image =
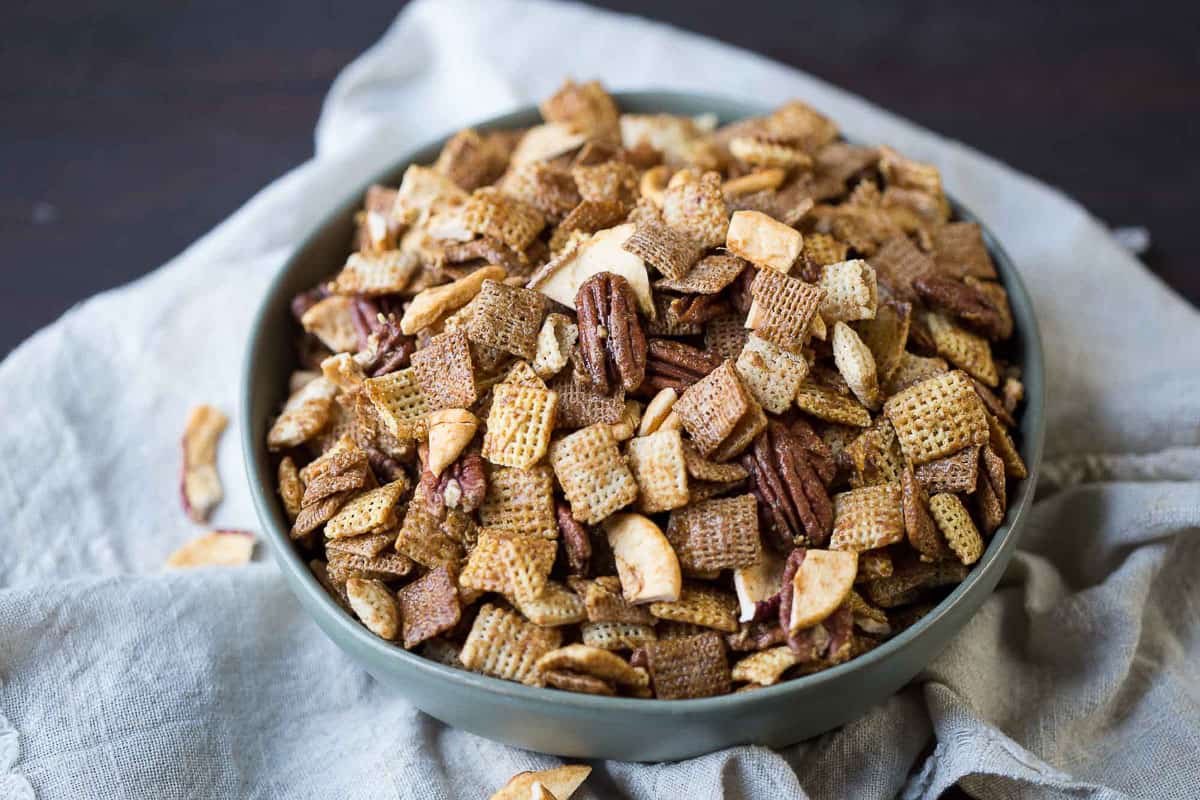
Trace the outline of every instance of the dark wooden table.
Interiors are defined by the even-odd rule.
[[[2,98],[0,217],[6,276],[0,320],[0,354],[80,300],[100,290],[127,282],[158,266],[228,215],[255,191],[309,156],[319,104],[336,72],[378,37],[393,18],[399,4],[374,0],[352,3],[213,0],[194,2],[67,0],[51,4],[18,0],[8,3],[0,68]],[[1198,5],[1134,3],[914,0],[902,3],[737,3],[714,0],[606,0],[599,5],[659,18],[751,49],[818,75],[1063,188],[1111,225],[1145,224],[1154,236],[1146,264],[1193,301],[1200,301],[1200,240],[1192,229],[1200,181],[1200,50],[1194,41],[1200,22]]]

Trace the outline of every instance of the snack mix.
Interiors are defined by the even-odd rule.
[[[1004,518],[1010,482],[1027,474],[1012,436],[1022,395],[1020,372],[1000,344],[1014,333],[1011,310],[977,223],[953,221],[938,170],[885,148],[847,144],[833,121],[798,101],[767,115],[717,127],[715,118],[623,113],[599,83],[568,83],[541,105],[542,123],[523,130],[462,130],[448,140],[434,164],[408,166],[399,187],[371,186],[358,216],[350,255],[332,278],[293,299],[301,366],[268,436],[293,541],[331,596],[374,634],[442,663],[528,685],[606,696],[681,700],[751,690],[815,672],[863,654],[921,618],[976,562]]]

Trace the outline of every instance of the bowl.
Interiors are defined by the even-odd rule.
[[[291,296],[316,284],[343,263],[351,237],[354,213],[367,186],[356,187],[298,248],[268,288],[252,328],[244,364],[240,414],[244,458],[263,534],[284,578],[306,612],[350,658],[424,712],[448,724],[503,743],[561,756],[642,761],[677,760],[748,742],[779,748],[817,735],[855,719],[900,689],[941,652],[991,593],[1010,560],[1032,496],[1042,449],[1044,382],[1042,348],[1031,302],[1016,270],[995,237],[984,226],[984,237],[1010,298],[1017,333],[1007,345],[1009,357],[1022,367],[1026,396],[1017,443],[1030,475],[1010,488],[1007,517],[968,576],[919,622],[866,654],[825,671],[754,691],[703,699],[668,701],[601,697],[525,686],[449,667],[408,652],[371,634],[328,596],[288,540],[289,525],[275,490],[275,475],[265,444],[268,422],[285,400],[288,373],[294,368],[293,340],[298,329],[288,309]],[[751,102],[691,93],[647,91],[614,94],[623,111],[685,114],[716,113],[722,123],[770,111]],[[442,140],[411,151],[369,182],[397,185],[407,164],[433,162]],[[535,106],[530,106],[476,125],[481,129],[529,125],[541,121]],[[981,222],[952,200],[958,219]]]

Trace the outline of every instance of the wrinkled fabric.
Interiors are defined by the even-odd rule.
[[[316,157],[277,181],[169,264],[128,286],[91,298],[27,341],[0,365],[0,800],[76,798],[484,798],[517,771],[555,766],[557,759],[508,747],[446,727],[384,690],[340,653],[298,608],[272,564],[165,574],[159,568],[168,553],[199,532],[179,510],[178,442],[189,407],[207,401],[234,415],[248,324],[267,284],[305,233],[355,187],[412,147],[468,123],[547,96],[565,76],[602,78],[611,89],[668,88],[754,97],[768,105],[799,96],[832,115],[856,139],[885,143],[940,166],[947,188],[993,228],[1015,261],[1034,299],[1045,344],[1048,381],[1046,455],[1040,489],[1017,553],[996,592],[943,654],[903,691],[840,730],[780,752],[750,745],[672,764],[600,763],[578,796],[652,798],[934,798],[955,782],[978,798],[1195,797],[1200,763],[1200,481],[1200,314],[1145,270],[1087,212],[1050,187],[810,77],[752,54],[660,25],[572,5],[490,0],[427,0],[409,5],[379,43],[346,68],[329,93],[316,132]],[[218,461],[227,496],[212,520],[215,527],[256,527],[234,430],[221,441]]]

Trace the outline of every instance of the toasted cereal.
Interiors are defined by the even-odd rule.
[[[440,520],[428,511],[427,504],[419,488],[408,506],[394,546],[398,552],[427,568],[432,569],[443,566],[456,571],[463,557],[463,543],[443,530]]]
[[[347,491],[337,493],[312,504],[303,506],[293,522],[289,535],[292,539],[297,540],[301,539],[324,524],[336,514],[352,493]]]
[[[895,566],[889,550],[886,548],[881,549],[859,552],[858,569],[855,579],[855,583],[871,580],[882,577],[888,577],[894,573]]]
[[[835,364],[847,384],[859,401],[869,409],[878,409],[882,404],[883,397],[880,391],[876,367],[872,353],[850,326],[838,320],[833,326],[832,347]]]
[[[619,390],[613,394],[602,394],[591,381],[576,374],[574,370],[565,370],[550,384],[558,394],[556,425],[562,428],[578,428],[596,424],[614,425],[619,423],[624,412],[624,393]]]
[[[812,167],[813,159],[793,141],[762,136],[737,136],[729,142],[730,153],[737,159],[749,165],[757,167],[771,167],[787,169]]]
[[[743,324],[743,317],[739,314],[727,314],[716,317],[706,324],[704,332],[706,349],[718,355],[724,359],[737,359],[747,340],[749,335]]]
[[[935,231],[933,247],[937,268],[947,275],[958,278],[970,277],[993,280],[998,277],[993,263],[982,238],[982,232],[979,224],[968,222],[953,222],[940,227]]]
[[[823,233],[813,233],[805,237],[804,242],[803,253],[809,262],[818,267],[845,262],[848,251],[848,247],[831,235]]]
[[[878,302],[875,271],[866,261],[855,259],[826,265],[822,268],[818,285],[825,292],[819,310],[826,323],[838,321],[870,320],[875,317]]]
[[[513,599],[514,604],[525,617],[536,624],[543,626],[560,626],[581,623],[587,619],[583,598],[555,581],[548,580],[540,593],[532,599]]]
[[[869,261],[876,271],[878,281],[884,285],[900,300],[914,302],[920,299],[912,285],[919,278],[934,276],[939,272],[933,260],[914,245],[907,237],[899,236],[888,241],[870,257]]]
[[[545,670],[543,674],[546,685],[561,690],[595,695],[616,696],[616,689],[612,684],[594,676],[566,671],[552,670]],[[545,797],[544,789],[539,794],[537,783],[533,797]]]
[[[358,350],[359,335],[353,319],[354,299],[335,294],[320,301],[304,312],[300,321],[305,331],[313,335],[333,353]]]
[[[533,359],[537,353],[538,336],[545,310],[544,298],[540,293],[524,288],[511,286],[492,280],[484,280],[479,294],[473,302],[475,311],[467,327],[467,333],[472,341],[499,349],[525,359]]]
[[[408,336],[422,329],[432,326],[444,318],[464,307],[478,295],[484,282],[489,280],[500,281],[508,275],[504,267],[489,265],[475,270],[465,276],[450,283],[425,289],[417,294],[405,310],[400,325],[402,332]]]
[[[735,596],[721,590],[698,584],[684,584],[679,600],[654,602],[649,605],[650,613],[659,619],[687,623],[731,633],[737,631],[738,604]]]
[[[398,594],[403,630],[403,647],[410,649],[454,628],[462,618],[458,589],[451,573],[443,566],[429,571],[425,575],[402,588]]]
[[[487,489],[483,503],[479,510],[480,523],[487,528],[539,536],[543,538],[555,538],[557,534],[553,493],[554,485],[552,472],[549,466],[542,464],[525,469],[496,467],[489,471]]]
[[[996,387],[999,382],[999,375],[992,358],[990,345],[986,339],[958,326],[939,313],[925,313],[921,318],[931,333],[939,355],[989,386]]]
[[[982,554],[984,545],[980,534],[960,498],[956,495],[943,493],[933,495],[929,500],[929,511],[948,545],[962,563],[969,566],[977,561]]]
[[[887,382],[897,370],[906,354],[905,349],[907,342],[910,323],[911,304],[897,301],[888,301],[878,305],[873,319],[859,321],[854,327],[860,338],[870,351],[875,361],[878,378],[885,389],[890,388]]]
[[[925,380],[888,399],[884,406],[884,412],[892,423],[907,459],[916,466],[955,452],[967,446],[984,444],[988,437],[986,413],[966,374],[960,371],[954,371]]]
[[[327,553],[340,552],[358,556],[369,559],[378,557],[388,548],[394,545],[397,535],[397,528],[358,536],[326,540],[325,547]]]
[[[580,203],[580,195],[570,172],[557,165],[544,162],[529,162],[513,168],[506,173],[501,184],[506,193],[518,198],[533,207],[552,223],[559,222]]]
[[[726,484],[732,484],[746,479],[748,474],[745,468],[736,463],[718,463],[707,459],[702,456],[691,442],[684,442],[684,458],[687,471],[690,477],[699,481]]]
[[[329,576],[335,580],[343,582],[351,578],[391,581],[404,577],[412,571],[414,564],[411,559],[397,553],[384,552],[374,556],[365,556],[332,547],[325,547],[328,560],[327,568]],[[346,540],[329,540],[335,544]]]
[[[808,372],[808,362],[799,354],[784,349],[752,332],[737,359],[735,366],[743,382],[763,408],[768,412],[780,414],[790,407],[800,386]]]
[[[1006,475],[1011,478],[1022,479],[1028,476],[1027,468],[1010,435],[1000,422],[993,415],[987,415],[988,435],[988,442],[991,447],[1004,463]]]
[[[698,175],[690,170],[683,170],[672,176],[663,197],[662,214],[667,225],[688,233],[704,247],[715,247],[725,243],[730,221],[721,190],[721,179],[718,173],[708,172]]]
[[[211,405],[201,405],[193,408],[189,415],[182,440],[183,458],[181,488],[182,499],[185,511],[193,521],[204,522],[223,497],[222,486],[216,469],[218,441],[227,424],[227,416]]]
[[[509,150],[499,138],[499,133],[482,133],[470,128],[459,131],[445,143],[433,168],[449,178],[467,192],[494,182],[502,174],[508,161]]]
[[[763,686],[769,686],[778,683],[786,671],[797,664],[799,660],[791,648],[785,645],[756,652],[738,661],[733,667],[731,677],[734,682],[751,683]]]
[[[254,537],[250,532],[234,530],[215,530],[191,540],[177,549],[167,558],[164,567],[170,569],[210,566],[238,566],[249,562],[252,556],[255,543]]]
[[[623,244],[623,248],[656,269],[668,279],[682,279],[699,260],[704,248],[686,234],[669,227],[665,223],[659,222],[652,225],[643,224],[638,226],[635,231]]]
[[[638,486],[628,466],[620,454],[616,441],[607,425],[595,424],[578,431],[556,442],[550,451],[550,461],[570,505],[574,519],[594,525],[638,498]]]
[[[575,166],[571,171],[582,200],[596,203],[617,202],[628,208],[632,208],[636,203],[638,195],[639,177],[637,169],[629,163],[618,160],[610,160],[599,164]]]
[[[349,604],[353,611],[370,631],[383,639],[390,640],[395,639],[399,632],[400,616],[395,597],[381,581],[352,578],[346,582],[346,591]]]
[[[289,520],[294,522],[302,507],[302,500],[305,488],[293,459],[289,456],[285,456],[280,462],[277,474],[278,490]]]
[[[411,355],[411,364],[430,410],[449,409],[467,409],[477,400],[477,392],[474,369],[466,332],[460,331],[442,333],[433,337],[426,346]]]
[[[901,486],[896,483],[887,483],[844,492],[834,496],[835,514],[834,527],[830,543],[830,549],[861,551],[874,549],[904,540],[905,530],[901,504]]]
[[[748,263],[733,255],[718,253],[702,258],[683,274],[677,278],[665,277],[655,282],[655,288],[689,294],[710,295],[717,294],[727,287],[748,267]]]
[[[796,278],[792,278],[770,269],[763,269],[758,271],[751,286],[753,300],[744,327],[754,330],[764,337],[785,348],[795,348],[805,345],[810,328],[823,297],[823,290]]]
[[[375,296],[403,292],[422,265],[421,259],[414,253],[397,250],[391,250],[375,253],[351,253],[342,270],[333,281],[332,289],[335,294]]]
[[[557,550],[556,542],[538,537],[484,529],[479,534],[478,540],[459,576],[459,584],[466,588],[505,594],[520,602],[534,601],[545,587]]]
[[[516,775],[503,787],[491,796],[488,800],[547,800],[543,797],[539,798],[534,794],[535,786],[539,785],[551,794],[554,800],[568,800],[591,772],[591,767],[584,765],[566,765],[557,768],[535,772],[523,772]]]
[[[980,474],[978,488],[975,497],[975,507],[983,534],[990,536],[1002,523],[1007,504],[1007,491],[1004,461],[987,445],[980,450]]]
[[[902,569],[897,569],[894,575],[870,581],[865,586],[867,599],[875,605],[885,609],[889,609],[919,601],[924,595],[924,590],[960,583],[967,574],[966,566],[954,560],[929,563],[925,562],[911,562]],[[906,627],[890,615],[890,619],[897,623],[897,627]]]
[[[829,422],[861,427],[867,427],[872,423],[869,410],[853,398],[845,396],[810,381],[802,384],[797,391],[795,401],[798,408],[807,414]]]
[[[979,447],[969,446],[953,454],[919,465],[915,469],[915,477],[928,494],[948,493],[974,493],[978,479]]]
[[[524,251],[546,224],[542,214],[530,205],[514,197],[503,194],[493,187],[483,187],[474,191],[463,208],[463,221],[467,229],[479,234],[494,237],[516,251]]]
[[[722,365],[685,390],[673,407],[674,413],[678,414],[685,428],[701,453],[707,456],[715,452],[735,431],[740,421],[758,407],[752,396],[742,383],[732,362],[726,360]]]
[[[586,645],[607,650],[633,650],[657,639],[654,627],[646,624],[619,622],[586,622],[581,627],[582,642]]]
[[[558,400],[557,392],[525,385],[502,383],[493,388],[493,398],[482,449],[482,456],[494,464],[525,469],[535,464],[547,453]]]
[[[536,665],[541,656],[558,648],[562,639],[558,628],[544,628],[524,620],[518,613],[486,603],[480,610],[460,654],[461,661],[468,669],[501,678],[535,686],[543,683],[541,672]]]
[[[363,381],[363,388],[390,433],[398,439],[407,440],[421,438],[426,430],[426,415],[430,410],[429,401],[422,389],[415,369],[411,367]]]
[[[935,522],[929,513],[927,494],[917,481],[911,467],[906,467],[901,477],[902,495],[902,507],[906,536],[910,545],[918,552],[923,560],[938,561],[943,560],[953,555]]]
[[[667,526],[666,535],[679,560],[681,568],[691,573],[750,567],[761,560],[762,554],[758,524],[757,503],[753,495],[744,494],[733,497],[712,499],[686,506],[672,512]]]
[[[362,366],[350,353],[340,353],[326,358],[320,363],[322,375],[337,386],[342,392],[351,393],[359,389],[366,376]]]
[[[687,475],[682,439],[678,430],[667,430],[631,439],[627,450],[629,465],[639,490],[637,506],[644,513],[656,513],[673,509],[687,504],[689,500]]]
[[[328,379],[317,377],[293,392],[287,401],[281,413],[270,428],[267,439],[269,449],[276,451],[297,446],[309,440],[322,431],[329,422],[332,415],[337,387]]]
[[[706,697],[728,693],[731,687],[730,669],[727,661],[725,644],[717,633],[707,632],[695,636],[651,642],[645,646],[650,674],[656,698],[669,700]]]
[[[845,447],[845,453],[849,458],[854,469],[850,477],[851,486],[855,488],[899,481],[903,467],[903,460],[898,441],[893,428],[886,418],[880,417],[872,427],[864,431]]]
[[[546,122],[564,124],[591,139],[620,139],[619,112],[615,102],[598,81],[576,83],[568,79],[553,95],[539,105],[539,111]],[[566,800],[561,797],[557,800]]]
[[[595,676],[602,680],[624,686],[643,687],[648,685],[647,675],[631,666],[626,660],[610,651],[581,644],[570,644],[543,655],[536,666],[543,671],[555,670]]]
[[[367,492],[351,500],[331,519],[325,524],[325,537],[332,539],[360,535],[383,530],[395,526],[395,507],[404,491],[409,488],[409,482],[403,478]]]
[[[894,370],[887,379],[884,388],[885,394],[889,397],[930,378],[950,372],[950,365],[944,360],[937,357],[920,357],[906,351],[901,353]]]
[[[567,316],[557,313],[550,313],[546,317],[538,334],[536,352],[531,366],[538,377],[545,380],[557,374],[568,364],[579,335],[578,326]]]

